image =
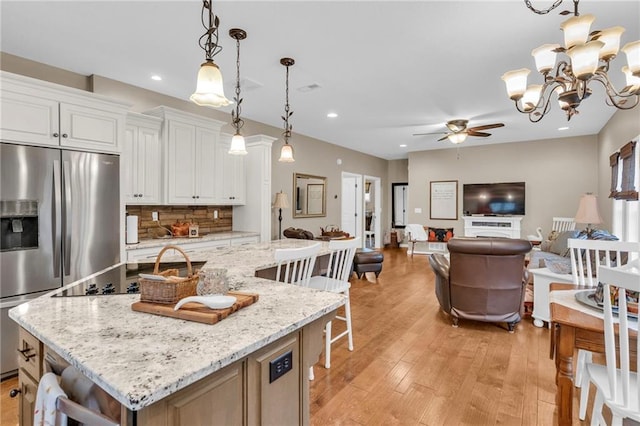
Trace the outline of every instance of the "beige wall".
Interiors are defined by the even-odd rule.
[[[464,223],[461,218],[463,183],[526,182],[525,216],[521,223],[523,238],[530,234],[535,234],[536,227],[542,227],[545,234],[550,231],[553,216],[574,216],[582,193],[596,191],[598,187],[597,161],[598,153],[596,136],[579,137],[479,146],[472,146],[472,142],[458,149],[447,149],[409,153],[409,192],[408,201],[410,222],[439,227],[455,227],[455,235],[464,235]],[[429,181],[458,180],[458,220],[429,220]],[[414,208],[422,208],[422,214],[415,213]]]
[[[610,175],[609,156],[621,148],[625,144],[640,135],[640,106],[632,110],[620,110],[615,113],[598,135],[598,166],[599,183],[597,192],[599,200],[599,206],[602,217],[607,229],[611,229],[612,219],[612,211],[613,203],[608,197],[610,190]],[[635,149],[640,151],[640,146]]]
[[[291,226],[307,229],[316,234],[320,234],[320,228],[329,225],[340,225],[341,175],[342,171],[382,178],[382,188],[391,187],[387,183],[387,161],[382,159],[325,142],[294,133],[290,142],[294,148],[296,161],[292,163],[278,163],[280,148],[283,142],[281,138],[282,129],[246,119],[243,131],[245,135],[265,134],[279,139],[274,142],[272,153],[272,190],[273,194],[281,190],[288,194],[291,201],[294,172],[323,176],[327,177],[327,216],[320,218],[293,218],[290,210],[283,212],[282,229]],[[160,105],[167,106],[209,118],[230,122],[230,115],[223,111],[198,106],[190,102],[95,75],[88,77],[4,53],[1,55],[0,69],[7,71],[93,92],[132,104],[131,111],[142,112]],[[272,216],[272,236],[277,237],[278,228],[277,211]],[[383,191],[382,207],[383,215],[388,211],[388,198]],[[229,124],[222,127],[223,132],[232,133],[233,129]],[[383,223],[387,223],[391,220],[383,217]],[[341,159],[343,164],[337,165],[337,159]],[[295,115],[293,123],[295,130]]]

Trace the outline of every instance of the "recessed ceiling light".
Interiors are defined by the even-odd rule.
[[[402,144],[398,146],[402,147],[400,148],[404,148],[408,146],[406,144]]]
[[[561,131],[567,130],[570,128],[567,126],[563,127],[559,127],[558,130]]]
[[[334,112],[331,112],[327,114],[327,117],[330,118],[334,118],[338,117],[338,114]]]
[[[151,79],[157,81],[161,81],[162,79],[162,77],[158,75],[153,75],[152,74]]]

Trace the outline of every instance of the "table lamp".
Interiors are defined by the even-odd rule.
[[[597,198],[593,193],[586,193],[581,197],[575,219],[575,223],[586,223],[587,225],[585,231],[588,236],[590,236],[593,230],[591,227],[592,224],[599,224],[603,222],[598,209]]]
[[[281,231],[282,219],[282,210],[290,207],[287,195],[281,191],[277,193],[275,198],[274,207],[279,209],[279,218],[278,216],[279,224],[279,228],[278,239],[281,239],[281,235],[282,229]]]

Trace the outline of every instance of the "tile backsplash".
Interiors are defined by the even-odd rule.
[[[148,239],[168,233],[160,227],[169,228],[178,221],[183,222],[187,222],[199,225],[199,231],[200,235],[218,232],[227,232],[232,230],[233,206],[163,206],[155,205],[147,206],[129,205],[125,207],[128,215],[138,215],[138,233],[140,239]],[[158,222],[152,220],[152,212],[158,212]],[[214,219],[215,215],[216,210],[218,219]]]

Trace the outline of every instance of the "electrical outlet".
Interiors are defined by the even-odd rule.
[[[218,210],[214,210],[214,219],[218,219],[219,217],[219,215]]]
[[[152,220],[154,221],[158,221],[159,219],[159,217],[158,212],[154,211],[153,213],[152,211]]]
[[[270,362],[270,374],[269,383],[273,382],[282,376],[293,368],[292,361],[292,351],[288,351],[288,352],[271,361]]]

